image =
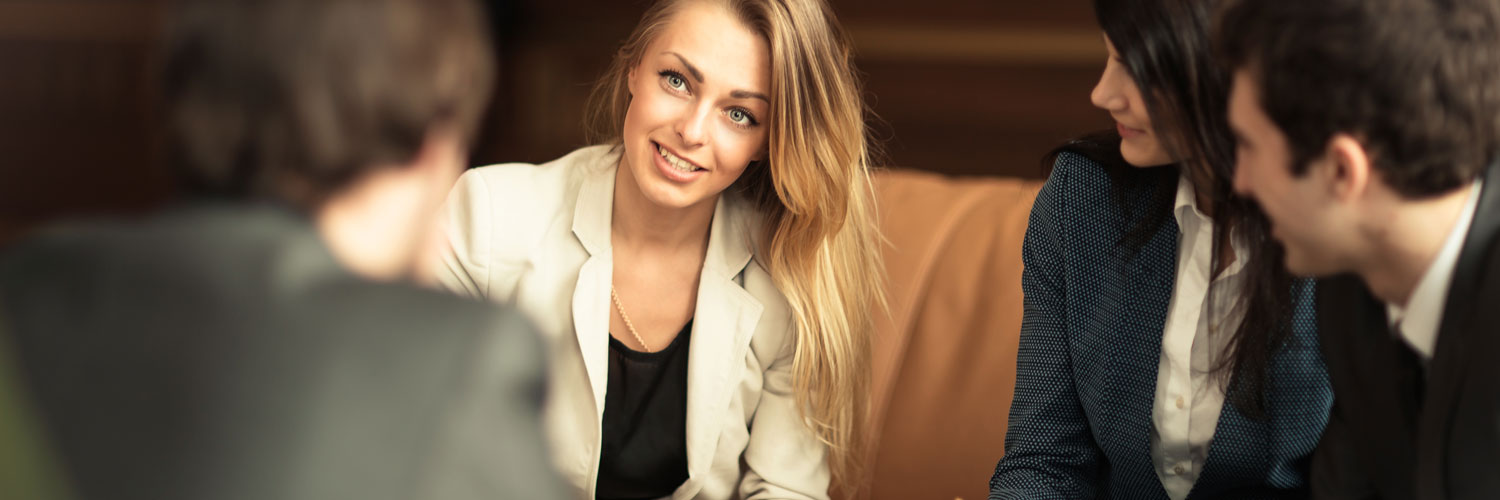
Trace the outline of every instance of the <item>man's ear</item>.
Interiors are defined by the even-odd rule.
[[[1313,168],[1323,171],[1312,173],[1320,176],[1325,180],[1331,196],[1338,201],[1347,202],[1364,196],[1369,187],[1372,174],[1371,158],[1361,142],[1350,134],[1338,133],[1329,139],[1322,159]]]
[[[450,127],[438,127],[428,132],[424,138],[423,142],[408,167],[414,171],[425,175],[430,174],[439,178],[456,177],[466,166],[468,152],[461,135]]]

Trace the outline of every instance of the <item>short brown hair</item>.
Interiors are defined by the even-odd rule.
[[[1251,70],[1260,87],[1260,100],[1269,118],[1286,134],[1293,157],[1293,173],[1301,175],[1335,133],[1351,133],[1371,153],[1372,164],[1387,184],[1405,197],[1419,198],[1449,191],[1474,180],[1500,151],[1500,18],[1495,0],[1304,0],[1288,1],[1240,0],[1220,13],[1217,36],[1220,52],[1233,67]]]
[[[491,44],[482,10],[470,0],[192,0],[176,2],[166,41],[164,85],[172,159],[189,190],[221,196],[275,198],[306,209],[316,207],[330,195],[372,169],[411,161],[432,131],[447,126],[471,139],[487,102],[495,72]]]

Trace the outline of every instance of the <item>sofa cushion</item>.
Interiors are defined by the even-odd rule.
[[[896,170],[880,172],[875,179],[881,229],[888,243],[884,252],[890,315],[877,315],[873,364],[870,475],[862,499],[975,499],[987,496],[987,481],[1001,453],[1015,378],[1015,363],[1022,310],[1021,279],[1021,246],[1032,202],[1043,181],[1006,178],[952,178],[925,172]]]

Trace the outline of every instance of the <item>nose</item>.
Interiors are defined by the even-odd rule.
[[[701,102],[694,106],[686,109],[678,121],[676,131],[686,147],[693,147],[702,145],[705,140],[708,123],[713,113],[712,103]]]
[[[1096,107],[1112,112],[1123,111],[1126,107],[1126,99],[1119,84],[1119,77],[1115,62],[1111,60],[1107,65],[1099,80],[1091,91],[1090,98],[1092,104]]]

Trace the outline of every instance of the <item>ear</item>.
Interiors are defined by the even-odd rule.
[[[627,86],[629,93],[629,95],[633,97],[637,93],[636,84],[636,77],[640,64],[638,63],[631,67],[631,68],[627,73]]]
[[[448,127],[439,127],[427,133],[419,150],[408,166],[409,170],[418,175],[424,176],[438,184],[450,184],[464,168],[467,161],[467,149],[460,134]]]
[[[1335,200],[1348,201],[1362,197],[1368,190],[1372,172],[1371,159],[1361,142],[1353,136],[1343,133],[1337,133],[1328,142],[1320,166],[1315,166],[1326,182],[1330,194]]]

